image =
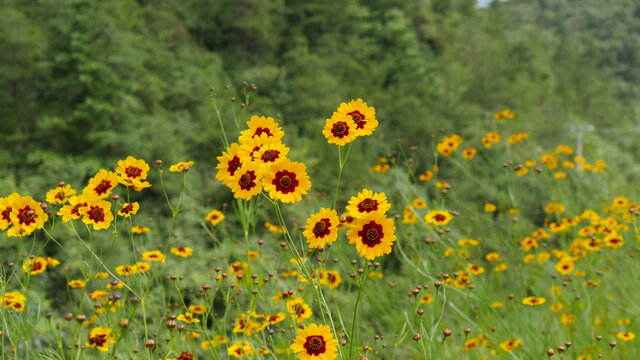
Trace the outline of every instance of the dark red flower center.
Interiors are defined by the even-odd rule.
[[[88,212],[89,218],[91,220],[97,223],[101,222],[105,220],[105,216],[104,212],[102,208],[98,206],[91,206]]]
[[[236,155],[227,163],[228,168],[227,170],[230,175],[233,176],[238,168],[240,168],[241,165],[239,157]]]
[[[97,347],[102,347],[106,342],[106,335],[104,334],[99,334],[89,338],[89,344],[94,345]]]
[[[370,221],[369,223],[364,225],[362,229],[358,232],[358,236],[360,236],[363,244],[369,247],[374,247],[382,242],[384,236],[383,229],[382,225],[378,224],[374,221]]]
[[[10,219],[11,207],[6,207],[1,213],[2,219],[8,222],[12,221]]]
[[[125,204],[127,205],[123,205],[121,209],[122,213],[127,214],[133,210],[133,206],[130,204]]]
[[[347,124],[345,122],[339,121],[334,124],[331,130],[332,133],[335,137],[342,138],[349,135],[349,128]]]
[[[362,129],[366,123],[365,119],[365,115],[358,111],[359,110],[355,110],[346,114],[350,115],[353,120],[356,124],[357,129]]]
[[[65,199],[65,195],[63,191],[60,191],[53,197],[60,200],[61,201],[63,201]]]
[[[446,216],[442,214],[437,214],[434,216],[434,220],[437,222],[444,222],[446,220]]]
[[[276,187],[276,191],[280,192],[284,194],[294,192],[297,187],[299,183],[294,172],[290,172],[286,170],[276,172],[276,175],[272,183]]]
[[[330,228],[331,224],[329,219],[327,218],[322,218],[321,220],[316,223],[313,229],[313,232],[317,239],[318,238],[322,238],[330,234]]]
[[[326,343],[322,335],[318,335],[307,336],[304,346],[306,350],[308,355],[312,355],[317,356],[325,352],[326,350]]]
[[[111,182],[107,180],[102,180],[94,189],[95,192],[99,195],[101,195],[107,192],[111,187]],[[129,169],[128,167],[127,172],[128,173]]]
[[[266,128],[258,127],[255,132],[254,134],[254,138],[255,136],[259,136],[264,133],[265,135],[266,133],[268,137],[272,137],[273,136],[268,128]]]
[[[264,162],[273,162],[280,157],[279,156],[280,152],[277,150],[267,150],[262,154],[261,159]]]
[[[35,213],[33,209],[32,209],[28,206],[27,206],[20,210],[19,211],[18,215],[19,223],[22,225],[29,225],[33,223],[35,223]]]
[[[74,215],[78,216],[80,215],[79,210],[80,208],[88,206],[86,202],[83,203],[79,203],[74,206],[71,210],[70,213]]]
[[[366,213],[373,211],[378,210],[378,201],[371,198],[367,198],[363,200],[358,204],[358,208],[359,212],[363,213],[364,212],[368,212]]]
[[[178,358],[175,359],[178,360],[193,360],[194,358],[193,354],[192,354],[188,352],[182,352]]]
[[[242,190],[250,190],[256,186],[255,179],[256,181],[257,176],[256,176],[254,171],[248,171],[242,175],[241,176],[239,182],[238,182]]]
[[[125,169],[125,173],[127,174],[127,177],[135,179],[136,178],[140,177],[142,173],[142,169],[132,166],[130,166]]]
[[[43,268],[42,263],[43,262],[35,260],[33,264],[31,266],[31,270],[32,272],[41,270]]]

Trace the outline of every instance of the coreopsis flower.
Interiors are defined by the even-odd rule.
[[[239,140],[240,143],[244,143],[253,138],[258,137],[265,134],[269,137],[273,137],[275,140],[279,141],[284,137],[284,133],[278,123],[271,117],[259,117],[254,115],[247,123],[248,129],[242,131]]]
[[[510,352],[521,345],[521,339],[516,339],[518,340],[509,340],[501,343],[500,346],[501,349],[506,352]]]
[[[320,284],[328,286],[330,289],[334,289],[338,287],[342,282],[342,278],[337,270],[326,270],[321,273],[320,276],[321,277]]]
[[[472,159],[476,156],[477,152],[477,149],[473,147],[469,147],[469,148],[464,149],[462,153],[464,159]]]
[[[8,292],[4,293],[4,296],[0,295],[0,306],[7,308],[11,308],[15,311],[20,312],[24,311],[25,306],[24,304],[28,298],[18,291]]]
[[[419,181],[429,181],[434,175],[432,171],[428,170],[423,173],[419,175]]]
[[[574,314],[568,313],[564,313],[566,314],[562,314],[560,318],[560,323],[563,325],[569,325],[575,322],[576,318]]]
[[[343,146],[353,141],[356,137],[356,123],[347,115],[335,112],[332,117],[326,120],[322,133],[327,139],[327,143]]]
[[[492,146],[492,142],[486,137],[482,137],[481,140],[482,144],[487,148],[490,148]]]
[[[83,194],[90,196],[90,195],[94,195],[102,199],[107,198],[111,193],[114,188],[118,185],[119,181],[118,175],[114,172],[108,171],[104,169],[100,169],[89,181],[87,186],[83,190]]]
[[[496,143],[500,142],[500,135],[496,132],[488,132],[486,136],[487,140],[492,143]]]
[[[543,305],[546,301],[547,300],[543,297],[539,297],[529,296],[531,297],[527,297],[522,300],[522,304],[532,306],[536,306]]]
[[[262,191],[262,187],[263,169],[257,162],[244,162],[240,168],[235,173],[226,185],[231,189],[234,194],[234,197],[248,200],[257,195]]]
[[[426,207],[427,205],[424,199],[420,198],[417,198],[412,201],[411,206],[412,206],[417,209],[421,209]]]
[[[309,248],[315,248],[333,243],[337,239],[339,219],[335,210],[325,208],[321,208],[319,212],[310,216],[307,220],[307,225],[303,233],[309,244]]]
[[[150,251],[146,251],[142,253],[142,260],[147,261],[165,262],[166,261],[166,257],[161,251],[157,250],[154,250]]]
[[[72,288],[84,288],[86,284],[86,281],[82,280],[77,280],[71,280],[68,282],[68,286]]]
[[[50,204],[56,203],[59,204],[63,204],[67,202],[70,197],[76,195],[76,190],[71,187],[72,186],[68,185],[62,185],[48,191],[45,197],[46,201]]]
[[[41,257],[34,257],[36,258],[29,259],[25,261],[22,267],[25,273],[29,273],[31,275],[35,275],[43,272],[46,270],[48,263],[45,258]]]
[[[186,351],[182,351],[177,358],[167,358],[164,360],[194,360],[194,355],[191,353]]]
[[[604,242],[606,247],[614,248],[618,248],[624,245],[624,240],[622,236],[622,235],[615,233],[617,232],[612,232],[604,237]]]
[[[121,204],[121,207],[119,211],[118,209],[118,215],[125,217],[128,217],[137,213],[140,207],[138,202],[135,202],[131,203],[125,203]]]
[[[172,172],[183,172],[187,171],[194,165],[194,161],[190,161],[186,162],[179,162],[174,164],[170,166],[169,171]]]
[[[238,154],[240,147],[237,143],[233,143],[226,150],[222,155],[217,157],[218,163],[216,167],[218,171],[215,178],[225,184],[226,184],[231,180],[235,173],[242,165],[240,158]]]
[[[88,206],[87,201],[90,195],[83,195],[77,196],[73,196],[68,200],[69,204],[65,205],[58,211],[57,215],[62,216],[62,221],[65,222],[78,219],[83,216],[84,210]]]
[[[313,323],[303,329],[296,329],[296,337],[290,345],[291,350],[297,354],[297,358],[303,360],[334,360],[337,358],[338,346],[338,341],[334,337],[329,326],[323,325],[317,325]]]
[[[136,266],[134,265],[130,265],[126,264],[124,265],[120,265],[115,268],[115,270],[118,275],[125,276],[129,276],[137,273],[138,271]]]
[[[114,283],[109,282],[106,286],[109,290],[115,291],[116,290],[121,289],[125,286],[124,285],[122,282],[118,281]]]
[[[473,264],[468,264],[467,270],[468,268],[469,272],[475,276],[479,275],[485,272],[485,269],[481,266]]]
[[[206,309],[206,307],[202,305],[189,305],[188,308],[189,312],[190,312],[197,315],[202,315],[205,313]]]
[[[140,234],[145,233],[150,231],[150,229],[151,228],[139,225],[138,225],[132,227],[131,232],[134,234]]]
[[[433,296],[430,294],[428,294],[421,297],[419,303],[422,304],[428,304],[432,302],[433,300]]]
[[[312,316],[312,311],[311,309],[302,298],[297,297],[293,297],[286,300],[286,307],[288,311],[290,316],[296,323],[300,323]]]
[[[139,261],[135,263],[137,264],[132,265],[136,270],[137,273],[142,273],[146,272],[151,269],[151,264],[147,263],[149,262],[141,261]]]
[[[189,247],[181,246],[176,248],[175,247],[171,249],[171,253],[175,255],[180,256],[186,258],[192,255],[193,253],[193,249]]]
[[[260,162],[264,166],[269,166],[277,163],[286,158],[286,156],[290,150],[287,146],[280,142],[273,142],[262,145],[254,154],[255,161]]]
[[[389,210],[391,206],[388,202],[385,193],[374,193],[372,190],[364,189],[359,193],[350,199],[346,208],[348,213],[355,218],[360,218],[372,212],[376,212],[384,215]]]
[[[95,327],[90,332],[88,336],[88,340],[85,344],[86,347],[94,348],[94,347],[103,352],[108,352],[110,344],[115,344],[115,336],[111,328]]]
[[[634,339],[635,339],[635,335],[633,332],[627,331],[621,331],[616,334],[616,336],[620,339],[624,341],[630,341]]]
[[[264,225],[266,229],[270,232],[279,233],[281,234],[285,232],[285,231],[284,227],[273,224],[267,221]]]
[[[478,245],[479,243],[479,241],[474,239],[462,239],[457,242],[459,246],[464,247],[473,247]]]
[[[103,300],[107,298],[109,294],[109,292],[102,290],[95,290],[91,292],[90,291],[89,295],[92,300]]]
[[[106,272],[98,272],[97,274],[96,272],[95,278],[100,279],[104,279],[108,277],[110,275]]]
[[[83,216],[82,221],[86,224],[92,224],[94,230],[100,230],[107,229],[114,219],[114,217],[111,211],[111,203],[96,197],[92,197],[87,200],[87,206],[82,208],[82,214]]]
[[[495,212],[497,208],[496,205],[495,205],[491,203],[485,203],[484,207],[484,211],[490,213],[491,213]]]
[[[218,210],[214,209],[207,213],[205,217],[205,220],[209,222],[211,225],[215,226],[222,222],[225,218],[225,214]]]
[[[427,224],[432,224],[437,226],[441,226],[446,225],[451,221],[453,217],[449,211],[443,210],[431,210],[424,218]]]
[[[356,126],[355,130],[356,136],[366,136],[371,135],[378,125],[378,121],[375,116],[375,108],[367,105],[368,104],[359,98],[355,100],[352,100],[348,103],[341,103],[336,112],[350,117]]]
[[[503,110],[502,112],[496,113],[494,117],[496,121],[501,121],[506,118],[511,119],[515,118],[514,117],[514,113],[510,110]]]
[[[274,314],[266,316],[265,321],[266,321],[268,325],[274,325],[285,320],[286,318],[286,314],[282,312],[277,313],[279,314]]]
[[[395,226],[393,220],[380,213],[375,212],[371,212],[358,219],[356,225],[350,228],[347,234],[350,244],[355,244],[357,252],[368,260],[372,260],[382,255],[391,253],[393,243],[396,239],[395,230]]]
[[[298,162],[293,162],[288,159],[285,159],[280,162],[269,167],[264,176],[263,184],[265,191],[269,193],[270,198],[281,201],[284,203],[292,203],[302,200],[302,195],[306,195],[308,190],[312,187],[307,174],[305,165]]]
[[[12,210],[12,203],[21,197],[18,193],[11,193],[8,197],[0,198],[0,230],[5,230],[12,224],[10,215]]]
[[[185,312],[187,313],[178,315],[177,320],[180,321],[184,322],[188,324],[195,323],[200,323],[200,319],[196,318],[194,318],[192,313],[190,312]]]
[[[227,352],[229,356],[233,356],[239,358],[247,356],[251,356],[255,354],[254,350],[249,342],[245,340],[241,342],[239,341],[233,344],[227,348]]]
[[[118,167],[114,170],[118,176],[118,182],[136,191],[138,191],[151,186],[146,180],[148,175],[149,165],[144,160],[135,158],[129,155],[125,160],[118,160]]]
[[[30,235],[34,231],[43,227],[48,218],[47,214],[43,210],[39,203],[29,196],[23,196],[15,198],[11,205],[11,211],[9,215],[12,224],[12,228],[7,233],[8,236],[23,236]]]

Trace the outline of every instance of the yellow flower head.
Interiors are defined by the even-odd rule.
[[[82,214],[83,216],[82,221],[86,224],[92,224],[94,230],[100,230],[107,229],[114,219],[111,209],[111,203],[96,197],[90,197],[87,201],[87,206],[82,208]]]
[[[125,160],[118,160],[118,167],[114,170],[118,176],[118,181],[122,184],[133,189],[133,190],[138,191],[151,185],[146,181],[150,167],[144,160],[135,158],[129,155]]]
[[[87,186],[83,190],[83,194],[89,196],[93,195],[99,198],[103,199],[108,197],[111,193],[114,188],[118,185],[119,181],[118,175],[114,172],[108,171],[102,168],[99,172],[90,179]]]
[[[367,105],[368,104],[359,98],[348,103],[341,103],[336,112],[345,115],[351,119],[354,123],[356,125],[354,131],[356,136],[367,136],[371,135],[378,125],[378,121],[375,116],[375,108]]]
[[[251,356],[255,354],[255,350],[251,346],[251,345],[247,340],[241,342],[239,341],[228,347],[227,350],[228,355],[233,357],[240,358],[247,356]]]
[[[477,149],[473,147],[469,147],[469,148],[464,149],[462,154],[464,159],[468,159],[468,160],[472,159],[476,156],[477,152]]]
[[[6,230],[12,223],[10,215],[12,211],[12,205],[14,201],[20,198],[20,195],[17,193],[11,193],[8,197],[0,198],[0,230]]]
[[[140,207],[140,206],[138,202],[134,202],[132,203],[125,203],[121,204],[121,207],[119,211],[118,209],[118,215],[125,217],[128,217],[137,213]]]
[[[30,235],[34,231],[43,227],[48,218],[47,214],[43,210],[39,203],[29,196],[25,196],[21,197],[14,197],[14,199],[10,206],[11,210],[9,217],[13,226],[7,234],[9,236],[23,236]]]
[[[331,118],[326,120],[324,128],[322,132],[327,139],[327,143],[343,146],[353,141],[356,137],[356,123],[352,120],[350,116],[341,113],[335,112]]]
[[[395,226],[393,220],[378,212],[371,212],[358,219],[356,225],[350,228],[347,234],[350,244],[355,244],[357,252],[368,260],[372,260],[382,255],[391,253],[393,243],[396,239],[395,230]]]
[[[62,204],[66,203],[71,196],[75,196],[77,192],[71,186],[67,184],[67,185],[58,186],[57,188],[49,190],[46,195],[46,201],[50,204],[56,203],[58,204]]]
[[[427,224],[432,224],[438,226],[442,226],[446,225],[451,221],[453,217],[449,211],[443,210],[431,210],[424,218]]]
[[[189,170],[194,164],[194,161],[190,161],[186,162],[179,162],[175,164],[171,165],[169,171],[172,172],[185,172]]]
[[[229,186],[233,193],[235,198],[240,198],[246,200],[248,200],[257,195],[262,191],[262,184],[263,170],[257,162],[245,162],[235,173],[234,175],[226,185]]]
[[[223,152],[222,155],[217,157],[218,163],[216,167],[217,171],[216,175],[216,179],[220,181],[225,184],[228,184],[232,179],[236,171],[240,168],[242,164],[238,155],[240,147],[237,143],[233,143],[230,147],[226,149],[226,152]]]
[[[68,282],[68,285],[72,288],[84,288],[86,284],[86,282],[82,280],[72,280]]]
[[[107,352],[109,349],[109,344],[115,344],[115,336],[111,328],[95,327],[90,332],[88,336],[88,340],[85,345],[87,347],[96,348],[102,352]]]
[[[527,297],[522,300],[522,304],[528,305],[531,306],[536,306],[543,305],[546,301],[546,299],[542,297],[537,297],[529,296],[531,297]]]
[[[302,195],[306,195],[307,191],[311,189],[311,183],[304,164],[285,159],[280,162],[269,167],[264,176],[263,185],[266,192],[268,192],[270,197],[275,200],[279,200],[285,203],[292,203],[302,200]]]
[[[218,210],[214,209],[207,213],[205,217],[205,220],[209,222],[211,225],[215,226],[222,222],[225,218],[225,214]]]
[[[307,220],[307,225],[303,233],[309,244],[309,248],[315,248],[333,243],[337,239],[339,219],[335,210],[326,208],[322,208],[319,212],[310,216]]]
[[[25,273],[29,273],[31,275],[35,275],[43,272],[46,270],[48,263],[45,258],[39,257],[34,257],[36,258],[26,260],[22,267]]]
[[[375,212],[382,214],[384,214],[389,210],[391,206],[388,202],[385,193],[374,193],[372,190],[364,189],[359,193],[350,199],[346,208],[349,214],[355,218],[360,218],[370,213]]]
[[[269,137],[273,137],[273,139],[279,141],[284,137],[284,133],[279,125],[273,117],[264,117],[266,116],[259,117],[255,115],[247,122],[248,129],[242,131],[239,140],[241,144],[248,142],[251,139],[255,137],[259,137],[264,134]]]
[[[334,360],[337,358],[338,346],[338,341],[334,337],[329,326],[323,325],[317,325],[313,323],[303,329],[296,329],[296,337],[290,345],[291,350],[297,354],[297,358],[303,360]]]
[[[296,297],[292,297],[294,298],[289,298],[286,302],[286,307],[291,317],[296,323],[300,323],[312,316],[312,311],[310,307],[306,304],[302,298]]]
[[[193,249],[189,247],[181,246],[180,247],[174,248],[171,249],[171,253],[175,255],[180,256],[186,258],[192,255],[193,253]]]
[[[157,250],[153,250],[149,251],[146,251],[142,253],[142,260],[147,261],[151,261],[160,262],[164,263],[166,261],[166,257],[161,251]]]

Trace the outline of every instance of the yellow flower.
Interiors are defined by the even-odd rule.
[[[115,268],[117,274],[120,275],[129,276],[134,274],[137,273],[137,267],[134,265],[120,265]]]
[[[562,310],[564,309],[564,305],[561,303],[555,303],[551,306],[551,310],[554,312],[557,312]]]
[[[525,176],[528,172],[528,168],[520,166],[519,165],[516,169],[516,175],[519,176]]]
[[[531,168],[537,165],[537,162],[533,160],[529,160],[525,161],[525,166],[529,168]]]
[[[262,191],[262,186],[263,168],[256,162],[244,162],[239,169],[236,170],[234,176],[225,184],[231,189],[234,194],[234,197],[248,200],[257,195]]]
[[[218,210],[214,209],[207,213],[205,217],[205,220],[209,222],[211,225],[215,226],[222,222],[225,218],[225,214]]]
[[[66,203],[71,196],[75,196],[77,192],[71,186],[67,184],[67,185],[58,186],[57,188],[49,190],[46,195],[46,201],[51,204],[55,203],[62,204]]]
[[[473,247],[478,245],[479,243],[479,241],[474,239],[462,239],[458,241],[458,245],[462,247]]]
[[[201,305],[189,305],[188,308],[189,312],[190,312],[197,315],[202,315],[204,314],[206,310],[205,306]]]
[[[411,206],[412,206],[417,209],[421,209],[426,207],[427,204],[426,203],[422,198],[417,198],[412,201]]]
[[[503,303],[499,301],[498,301],[491,303],[491,307],[495,309],[498,309],[503,307]]]
[[[537,257],[537,262],[540,263],[544,263],[550,259],[551,255],[547,252],[543,252],[545,251],[541,252],[540,252]]]
[[[312,311],[310,307],[305,303],[303,299],[298,297],[293,297],[295,298],[290,298],[286,300],[286,307],[292,319],[297,323],[302,322],[312,316]]]
[[[490,213],[491,213],[495,212],[497,208],[494,204],[490,203],[485,203],[484,207],[484,211]]]
[[[337,239],[339,219],[335,210],[325,208],[321,208],[319,212],[310,216],[307,220],[307,225],[303,233],[308,243],[310,248],[315,248],[333,243]]]
[[[563,325],[569,325],[575,322],[576,319],[574,314],[568,313],[564,313],[566,314],[562,314],[560,318],[560,323]]]
[[[171,249],[171,253],[175,255],[180,256],[186,258],[192,255],[193,253],[193,249],[189,247],[181,246],[180,247],[174,248]]]
[[[114,188],[118,185],[119,181],[118,175],[114,172],[108,171],[104,169],[100,169],[89,181],[87,186],[83,190],[83,195],[91,196],[92,195],[96,196],[102,199],[107,198],[111,193]]]
[[[81,280],[72,280],[68,282],[68,285],[72,288],[81,288],[85,287],[86,283],[85,281]]]
[[[607,247],[612,248],[618,248],[624,245],[624,240],[622,236],[614,232],[610,234],[609,234],[604,238],[604,242]]]
[[[35,275],[41,273],[45,271],[48,263],[45,258],[40,257],[36,257],[25,261],[22,267],[25,273],[29,273],[31,275]]]
[[[419,181],[429,181],[434,175],[432,171],[428,170],[423,173],[419,175]]]
[[[463,158],[466,159],[473,159],[477,153],[477,149],[472,147],[471,147],[463,150]]]
[[[618,320],[618,324],[621,325],[629,325],[631,322],[632,321],[628,318],[625,318]]]
[[[470,264],[469,263],[467,267],[469,271],[469,272],[475,276],[479,275],[485,272],[485,269],[482,267],[478,265]]]
[[[422,296],[420,300],[420,304],[428,304],[432,302],[433,300],[433,298],[431,294],[427,294],[427,295]]]
[[[500,259],[500,255],[499,254],[495,252],[492,252],[485,255],[485,259],[490,262],[496,261]]]
[[[251,139],[255,137],[259,137],[265,133],[268,137],[272,137],[279,142],[283,137],[284,133],[278,123],[274,119],[273,117],[266,117],[264,116],[260,117],[253,115],[247,123],[248,129],[242,131],[239,139],[240,143],[246,143]]]
[[[137,213],[140,207],[138,202],[135,202],[131,203],[125,203],[121,204],[121,207],[119,211],[118,209],[118,215],[125,217],[128,217]]]
[[[620,339],[624,341],[630,341],[634,339],[635,339],[635,335],[633,332],[625,331],[620,331],[622,332],[618,332],[616,336]]]
[[[157,250],[154,250],[150,251],[146,251],[142,253],[142,260],[147,261],[165,262],[166,261],[166,257],[161,251]]]
[[[487,140],[492,143],[496,143],[500,142],[500,137],[498,133],[496,132],[488,132],[486,136]]]
[[[65,222],[78,219],[82,217],[84,208],[87,206],[87,199],[90,197],[87,195],[83,195],[79,196],[73,196],[67,201],[70,203],[62,207],[56,215],[62,216],[62,221]]]
[[[43,210],[39,203],[29,196],[17,197],[13,197],[13,201],[10,206],[11,210],[9,216],[12,226],[12,227],[7,233],[8,236],[13,236],[17,237],[30,235],[34,231],[43,227],[48,218],[47,214]]]
[[[249,342],[245,340],[245,341],[241,342],[239,341],[235,343],[227,348],[227,352],[229,356],[233,356],[239,358],[246,356],[251,356],[255,354],[254,350]]]
[[[507,265],[503,263],[501,264],[500,264],[495,267],[494,266],[494,271],[499,272],[501,272],[506,271],[507,267]]]
[[[375,108],[367,105],[368,104],[359,98],[355,100],[352,100],[348,103],[341,103],[337,110],[337,113],[343,114],[350,118],[354,123],[356,125],[354,131],[356,136],[367,136],[371,135],[378,125],[378,121],[375,116]]]
[[[96,197],[90,197],[87,201],[87,206],[82,208],[82,212],[83,216],[82,221],[86,224],[92,224],[94,230],[100,230],[107,229],[114,219],[111,209],[111,203]]]
[[[500,346],[501,349],[506,352],[510,352],[514,349],[520,346],[521,342],[521,339],[516,339],[518,340],[509,340],[501,343]]]
[[[172,172],[182,172],[187,171],[194,165],[194,161],[191,161],[187,162],[179,162],[175,164],[171,165],[169,171]]]
[[[266,142],[254,153],[255,161],[259,162],[264,166],[269,166],[276,163],[286,158],[286,156],[289,152],[290,149],[280,142]]]
[[[144,226],[136,225],[138,226],[133,226],[131,231],[132,231],[133,234],[140,234],[145,233],[150,231],[150,228]]]
[[[424,218],[427,224],[431,224],[439,226],[446,225],[451,221],[453,217],[449,211],[443,210],[431,210]]]
[[[301,163],[291,161],[286,158],[280,162],[269,167],[265,174],[263,183],[265,191],[268,192],[270,197],[275,200],[279,200],[285,203],[292,203],[302,200],[302,195],[306,195],[307,191],[311,189],[311,183],[307,174],[305,165]]]
[[[329,286],[330,289],[334,289],[338,287],[342,282],[342,279],[340,275],[338,270],[326,270],[328,271],[323,271],[320,276],[321,276],[320,284],[324,285]]]
[[[240,147],[237,143],[233,143],[230,147],[226,149],[226,152],[223,152],[222,155],[217,157],[218,163],[216,167],[218,171],[215,178],[225,184],[228,184],[232,179],[236,171],[240,168],[242,164],[238,155]]]
[[[330,119],[326,119],[325,126],[322,132],[327,139],[327,143],[343,146],[353,141],[357,137],[356,128],[356,123],[352,120],[350,116],[341,113],[335,112]]]
[[[96,348],[102,352],[107,352],[109,349],[109,344],[115,344],[115,336],[111,328],[95,327],[90,332],[88,336],[88,340],[84,345],[91,348]]]
[[[376,212],[384,215],[389,210],[391,206],[388,202],[385,193],[374,193],[372,190],[364,189],[355,196],[351,197],[346,208],[348,213],[355,218],[360,218],[372,212]]]
[[[329,326],[323,325],[317,325],[313,323],[303,329],[296,329],[296,337],[290,345],[291,350],[297,354],[297,358],[303,360],[334,360],[337,358],[338,346],[338,341],[334,337]]]
[[[196,318],[194,318],[191,312],[185,312],[187,313],[178,315],[177,320],[180,321],[184,322],[188,324],[196,323],[200,323],[200,319]]]
[[[356,244],[356,249],[360,255],[368,260],[372,260],[382,255],[391,253],[393,243],[396,239],[394,223],[392,219],[386,217],[382,214],[377,212],[371,212],[358,219],[356,225],[350,228],[347,234],[350,244]]]
[[[124,160],[118,160],[118,167],[114,170],[118,176],[118,182],[137,191],[138,191],[151,186],[146,180],[148,175],[149,166],[143,159],[136,159],[130,155]]]
[[[529,296],[531,297],[527,297],[522,300],[522,304],[528,305],[531,306],[536,306],[543,305],[546,301],[546,299],[542,297],[537,297]]]

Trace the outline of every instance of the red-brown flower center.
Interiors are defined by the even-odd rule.
[[[242,190],[251,190],[254,186],[255,188],[256,184],[254,180],[256,180],[257,176],[256,176],[254,171],[248,171],[240,176],[239,184]]]
[[[123,205],[123,207],[121,209],[122,213],[127,214],[133,210],[133,206],[130,204],[125,204],[127,205]]]
[[[334,124],[331,131],[334,136],[340,138],[342,138],[348,135],[349,135],[349,128],[345,122],[339,121]]]
[[[358,204],[358,208],[359,212],[363,213],[364,212],[368,212],[366,213],[373,211],[378,210],[378,201],[371,198],[367,198],[363,200]]]
[[[241,165],[239,157],[236,154],[227,164],[228,168],[227,170],[230,175],[233,176],[238,168],[240,168]]]
[[[178,360],[193,360],[194,358],[193,354],[192,354],[188,352],[182,352],[178,358],[175,359]]]
[[[41,270],[43,267],[42,262],[37,260],[35,260],[31,266],[31,271],[33,272]]]
[[[106,335],[104,334],[98,334],[94,336],[89,338],[89,344],[94,345],[97,347],[102,347],[106,342]]]
[[[79,212],[80,208],[88,206],[86,202],[83,203],[79,203],[74,206],[71,210],[70,213],[73,215],[79,216],[80,214]]]
[[[358,232],[358,236],[360,236],[363,244],[369,247],[373,247],[381,243],[384,236],[383,229],[382,225],[378,224],[374,221],[370,221],[369,223],[364,225],[361,231]]]
[[[59,191],[54,197],[55,198],[61,200],[59,201],[64,201],[65,197],[65,195],[63,191]]]
[[[94,189],[95,192],[99,195],[101,195],[107,192],[111,187],[111,182],[107,180],[102,180]],[[128,169],[129,169],[128,167],[127,171],[128,173]]]
[[[280,152],[277,150],[267,150],[262,154],[261,159],[264,162],[273,162],[280,157],[279,156]]]
[[[444,222],[446,220],[446,216],[442,214],[437,214],[434,216],[434,220],[437,222]]]
[[[316,223],[313,229],[313,232],[316,238],[322,238],[330,234],[330,228],[331,224],[329,219],[327,218],[322,218],[321,220]]]
[[[357,129],[362,129],[366,123],[365,119],[365,115],[358,111],[359,110],[355,110],[353,111],[348,113],[356,124]]]
[[[254,134],[254,138],[255,136],[259,136],[264,133],[267,134],[268,137],[272,137],[273,136],[268,128],[266,128],[258,127],[255,132]]]
[[[32,209],[28,206],[27,206],[22,209],[20,209],[18,215],[19,223],[22,225],[29,225],[33,223],[35,223],[35,213],[33,209]]]
[[[11,209],[12,211],[11,207],[6,207],[1,213],[2,219],[6,221],[7,222],[11,222],[10,217]]]
[[[134,166],[130,166],[125,169],[126,176],[134,179],[140,177],[142,173],[142,169],[139,168]]]
[[[297,187],[299,183],[294,172],[290,172],[286,170],[278,171],[272,183],[276,187],[276,191],[280,192],[284,194],[294,192]]]
[[[326,350],[326,343],[322,335],[317,335],[307,336],[304,346],[308,355],[312,355],[316,356],[325,352]]]
[[[91,206],[88,212],[89,218],[91,220],[97,223],[101,222],[105,220],[105,216],[104,212],[102,208],[98,206]]]

